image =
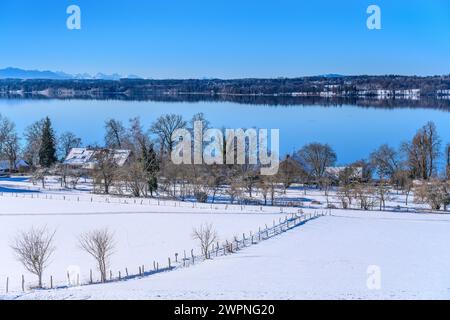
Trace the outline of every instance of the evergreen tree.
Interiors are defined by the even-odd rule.
[[[41,143],[39,151],[39,164],[43,167],[48,168],[52,166],[57,160],[56,153],[56,141],[54,131],[53,131],[50,119],[47,116],[44,121],[42,130]]]
[[[157,176],[160,168],[158,158],[155,152],[152,144],[148,146],[144,143],[142,146],[142,156],[141,160],[146,174],[149,191],[151,196],[153,196],[153,193],[157,190],[158,186]]]

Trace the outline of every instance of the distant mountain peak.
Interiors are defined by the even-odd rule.
[[[115,73],[110,75],[102,73],[98,73],[93,76],[87,73],[81,73],[73,75],[58,71],[58,72],[51,71],[45,70],[44,71],[38,70],[28,70],[12,67],[8,67],[0,70],[0,79],[21,79],[25,80],[30,79],[37,79],[60,80],[83,79],[115,80],[119,80],[123,77],[119,74]],[[141,77],[133,75],[128,77],[134,79]]]

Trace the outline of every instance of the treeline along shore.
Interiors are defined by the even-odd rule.
[[[450,109],[450,75],[422,77],[388,75],[390,76],[330,76],[291,78],[263,79],[233,79],[229,80],[215,79],[152,80],[148,79],[94,80],[64,80],[34,79],[30,80],[14,79],[0,79],[0,96],[4,98],[102,99],[143,100],[151,100],[172,102],[223,101],[251,104],[280,105],[312,105],[316,104],[329,105],[351,104],[370,107],[383,107],[387,108],[404,107],[424,107]]]

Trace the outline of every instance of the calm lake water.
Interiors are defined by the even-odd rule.
[[[83,139],[84,144],[103,143],[104,131],[104,121],[110,118],[120,119],[126,124],[129,118],[139,116],[146,128],[160,115],[168,113],[182,114],[188,120],[196,113],[203,112],[214,128],[280,128],[281,154],[289,153],[309,142],[329,143],[338,154],[338,163],[344,164],[367,157],[375,148],[385,143],[396,146],[412,137],[418,129],[428,121],[435,121],[443,142],[450,142],[450,111],[415,108],[386,109],[364,108],[349,105],[336,107],[328,106],[280,106],[252,105],[224,102],[174,103],[147,101],[93,100],[48,100],[0,99],[0,113],[14,121],[20,134],[32,122],[47,116],[51,117],[56,132],[72,131]]]

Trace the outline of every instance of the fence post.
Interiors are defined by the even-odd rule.
[[[121,276],[121,271],[118,272],[119,277],[119,281],[120,281],[122,277]]]
[[[125,268],[127,278],[129,276],[128,269],[129,268]]]
[[[171,268],[171,260],[169,256],[168,260],[168,264],[170,270]]]
[[[193,249],[191,249],[192,262],[194,265],[195,261],[194,263],[195,257],[194,259]]]
[[[93,282],[93,276],[92,269],[90,269],[90,284],[94,283]]]
[[[142,276],[141,267],[140,265],[139,268],[139,276]]]
[[[175,262],[178,263],[178,253],[175,253]]]
[[[53,289],[53,276],[50,276],[50,288]]]
[[[67,274],[68,286],[71,286],[70,277],[69,272],[67,272]]]
[[[22,275],[22,291],[25,292],[25,282],[24,275]]]
[[[6,294],[8,294],[9,290],[9,277],[7,277],[6,282]]]

